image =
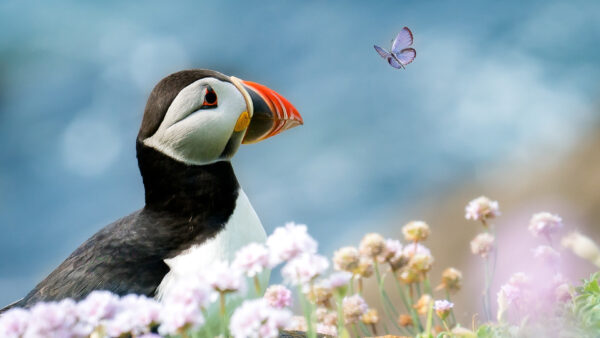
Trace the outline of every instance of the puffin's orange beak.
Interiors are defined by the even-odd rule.
[[[241,82],[251,101],[253,111],[250,122],[245,135],[242,141],[243,144],[255,143],[280,133],[281,132],[303,124],[303,119],[294,106],[285,98],[276,92],[263,85],[253,82],[235,79],[237,83]]]

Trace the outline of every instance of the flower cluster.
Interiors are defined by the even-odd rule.
[[[401,227],[405,243],[373,233],[366,234],[357,246],[344,246],[333,253],[333,273],[328,273],[330,261],[317,253],[317,242],[309,235],[305,225],[289,223],[273,232],[264,244],[252,243],[239,250],[232,262],[218,261],[209,266],[204,274],[192,273],[171,282],[159,301],[138,295],[118,296],[107,291],[94,291],[78,302],[68,299],[57,302],[38,303],[30,309],[13,308],[0,316],[0,337],[130,337],[153,338],[165,336],[279,337],[282,330],[306,330],[306,337],[315,337],[319,334],[331,336],[359,336],[378,336],[377,329],[392,322],[400,334],[414,336],[476,336],[474,332],[461,326],[454,317],[454,304],[449,297],[462,288],[463,274],[453,266],[443,270],[439,285],[432,290],[430,272],[435,261],[431,252],[423,243],[432,234],[429,225],[422,221],[412,221]],[[549,241],[532,250],[533,256],[541,261],[552,277],[539,282],[534,276],[520,272],[513,274],[497,293],[498,310],[496,319],[503,324],[522,319],[525,309],[533,322],[538,315],[556,313],[554,306],[573,301],[573,289],[558,272],[561,254],[553,244],[552,237],[563,226],[560,216],[540,212],[531,219],[529,229],[536,236]],[[497,247],[493,233],[495,227],[487,221],[499,215],[498,203],[480,196],[466,205],[466,219],[481,221],[485,229],[471,242],[471,252],[482,257],[486,265],[486,287],[483,298],[485,316],[491,324],[489,300],[491,279]],[[590,239],[579,234],[572,234],[562,240],[562,244],[592,262],[600,262],[600,250]],[[375,282],[383,308],[370,308],[363,296],[365,279],[376,278]],[[260,274],[279,265],[284,282],[288,285],[272,285],[263,290],[259,280]],[[295,286],[297,300],[304,311],[304,317],[294,316],[291,310],[294,295],[287,286]],[[385,287],[386,279],[396,283],[397,303],[389,296]],[[215,306],[220,305],[219,325],[211,325],[211,311]],[[237,308],[226,311],[227,297],[240,296]],[[249,279],[254,281],[256,294],[245,293]],[[444,327],[434,325],[433,312]],[[435,293],[441,291],[444,299],[434,298]]]

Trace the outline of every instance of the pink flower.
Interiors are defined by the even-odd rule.
[[[119,306],[119,297],[116,295],[108,291],[92,291],[86,298],[82,300],[76,305],[79,321],[77,325],[79,334],[88,335],[102,322],[100,321],[113,317]]]
[[[532,250],[534,257],[543,261],[547,263],[547,264],[554,265],[558,263],[560,259],[560,253],[551,247],[546,245],[541,245]]]
[[[431,252],[428,248],[421,244],[416,244],[416,246],[413,242],[413,244],[405,245],[403,250],[403,254],[408,257],[411,257],[416,254],[421,254],[429,256],[431,256]]]
[[[536,238],[542,235],[549,236],[554,233],[558,232],[563,226],[562,219],[560,216],[551,214],[547,212],[542,212],[533,215],[530,221],[529,226],[529,230]]]
[[[443,320],[447,317],[454,305],[453,303],[448,301],[449,300],[436,300],[434,303],[433,309],[435,310],[437,315]]]
[[[29,311],[19,308],[14,308],[9,310],[0,316],[0,337],[11,338],[19,338],[26,332],[29,321],[31,316]]]
[[[277,309],[270,307],[264,299],[257,299],[246,301],[236,309],[231,318],[230,327],[230,331],[234,337],[259,337],[274,338],[279,336],[279,331],[285,327],[292,319],[292,315],[291,311],[284,309]]]
[[[348,324],[357,323],[362,315],[367,312],[368,308],[367,304],[364,300],[358,293],[354,295],[349,297],[345,297],[342,302],[342,306],[344,317],[345,323]]]
[[[308,234],[306,225],[297,225],[291,222],[282,227],[278,227],[267,239],[266,243],[271,253],[272,266],[291,259],[303,253],[313,254],[317,252],[317,242]]]
[[[240,270],[234,267],[230,266],[227,262],[217,261],[210,266],[206,271],[209,271],[206,278],[210,286],[216,291],[225,293],[239,291],[245,291],[246,284],[246,280],[243,276]]]
[[[207,308],[212,301],[216,300],[217,295],[207,283],[201,279],[191,277],[180,280],[175,287],[172,288],[170,292],[166,294],[163,303],[163,309],[160,315],[161,324],[158,331],[163,335],[172,335],[177,334],[182,327],[187,326],[193,328],[197,328],[204,324],[204,318],[202,314],[202,308]]]
[[[508,305],[512,304],[519,301],[522,297],[522,291],[518,288],[510,284],[506,284],[501,287],[499,293],[503,294],[506,300]]]
[[[494,236],[488,233],[479,233],[470,243],[472,253],[480,256],[485,259],[492,251],[494,247],[494,240],[495,242]]]
[[[282,268],[281,272],[285,281],[294,285],[305,285],[321,274],[329,267],[329,263],[325,257],[315,254],[305,253],[299,256],[298,256],[291,260]]]
[[[130,334],[134,336],[150,332],[151,325],[159,322],[161,310],[161,304],[154,300],[142,295],[129,294],[121,298],[119,303],[118,310],[113,318],[105,321],[104,326],[108,335],[117,337],[123,335]]]
[[[335,272],[331,274],[327,280],[328,286],[333,289],[334,289],[347,286],[350,281],[352,277],[352,274],[348,272],[344,271],[338,271],[340,272]]]
[[[269,286],[265,292],[264,297],[268,305],[274,308],[280,308],[290,307],[292,304],[292,292],[283,285],[273,285]]]
[[[493,201],[488,198],[484,196],[481,196],[469,202],[465,209],[465,218],[468,220],[483,220],[496,217],[500,215],[498,203],[497,201]]]
[[[237,251],[235,259],[232,265],[244,272],[250,277],[254,277],[268,267],[269,263],[269,252],[264,245],[256,243],[251,243],[238,251]]]
[[[29,324],[25,333],[24,337],[74,337],[77,335],[72,332],[77,321],[76,310],[76,306],[74,301],[70,299],[66,299],[59,302],[38,303],[31,308],[30,313]]]

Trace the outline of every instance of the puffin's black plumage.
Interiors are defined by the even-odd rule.
[[[92,291],[97,289],[108,290],[120,295],[134,293],[152,296],[169,270],[163,259],[173,257],[197,243],[201,243],[219,232],[233,213],[238,195],[239,186],[229,161],[222,161],[206,165],[189,165],[175,160],[152,148],[145,146],[142,141],[156,132],[170,105],[181,89],[201,78],[211,76],[223,81],[230,81],[220,73],[204,70],[192,70],[172,74],[158,83],[149,97],[136,145],[138,163],[144,184],[146,205],[141,209],[105,227],[86,241],[24,298],[10,306],[27,307],[39,301],[50,301],[68,297],[76,299],[83,298]]]
[[[228,76],[209,70],[188,70],[169,75],[158,83],[150,94],[136,141],[137,158],[145,189],[145,207],[105,227],[86,241],[28,294],[21,300],[1,310],[0,313],[13,306],[28,307],[39,301],[51,301],[65,298],[82,299],[94,290],[107,290],[120,295],[131,293],[154,296],[170,268],[164,261],[177,256],[197,244],[201,244],[224,229],[234,212],[239,195],[243,209],[239,214],[250,218],[234,224],[254,225],[254,235],[265,234],[260,221],[240,188],[229,160],[241,144],[258,142],[302,123],[302,119],[295,108],[281,95],[262,85]],[[225,103],[219,111],[216,97],[209,103],[206,98],[213,85],[220,88]],[[238,232],[242,237],[256,238]]]

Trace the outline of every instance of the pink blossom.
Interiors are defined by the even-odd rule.
[[[352,274],[348,272],[344,271],[338,271],[340,272],[335,272],[331,274],[327,280],[328,284],[330,288],[334,289],[342,287],[347,286],[350,281],[352,277]]]
[[[448,301],[449,300],[435,300],[433,308],[437,311],[448,311],[454,307],[454,305],[453,303]]]
[[[239,291],[245,291],[246,285],[246,280],[239,269],[228,264],[227,262],[217,261],[207,268],[210,273],[205,277],[210,286],[216,291],[225,293]]]
[[[508,305],[512,304],[519,301],[522,297],[522,290],[510,284],[506,284],[501,287],[499,293],[503,294],[506,300]]]
[[[554,233],[558,232],[563,226],[562,219],[560,216],[551,214],[547,212],[541,212],[533,215],[529,223],[529,231],[536,237],[543,236],[549,236]]]
[[[342,306],[344,317],[345,323],[348,324],[357,323],[362,315],[367,312],[368,308],[367,304],[364,300],[359,294],[352,295],[354,296],[345,297],[342,302]]]
[[[268,267],[269,263],[269,252],[264,245],[256,243],[252,243],[240,249],[236,254],[236,257],[232,265],[244,272],[250,277],[254,277]]]
[[[403,254],[408,257],[411,257],[416,254],[422,254],[427,256],[431,256],[431,252],[428,248],[421,244],[416,244],[416,246],[413,242],[413,244],[405,245],[403,250]]]
[[[285,327],[292,319],[292,315],[291,311],[284,309],[277,309],[270,307],[264,299],[246,300],[236,309],[231,318],[230,327],[230,331],[234,337],[272,337],[274,338],[279,336],[279,331]]]
[[[498,203],[497,201],[493,201],[488,198],[484,196],[481,196],[469,202],[465,209],[465,218],[468,220],[483,220],[496,217],[500,215]]]
[[[4,313],[0,317],[0,337],[11,338],[19,338],[26,332],[28,324],[30,320],[30,315],[29,311],[19,308],[13,308]]]
[[[267,239],[266,243],[271,253],[272,266],[291,259],[303,253],[307,253],[312,254],[317,252],[317,242],[308,234],[306,225],[298,224],[291,222],[282,227],[278,227]]]
[[[448,315],[453,307],[454,307],[454,303],[447,301],[449,300],[436,300],[433,307],[436,312],[437,315],[443,320],[445,320]]]
[[[177,334],[180,329],[185,326],[189,326],[192,328],[197,328],[204,324],[204,318],[202,314],[202,308],[206,308],[217,298],[217,294],[213,290],[208,283],[201,279],[189,277],[178,281],[175,287],[172,288],[170,292],[166,294],[163,300],[163,308],[160,314],[160,318],[161,324],[158,332],[164,335]]]
[[[400,241],[395,239],[386,239],[386,247],[385,251],[387,252],[387,256],[390,257],[394,257],[399,256],[403,254],[403,247]]]
[[[470,243],[472,253],[480,256],[485,259],[493,251],[495,238],[491,234],[487,233],[481,233],[476,236]]]
[[[265,292],[264,297],[268,305],[274,308],[281,308],[290,307],[292,304],[292,292],[283,285],[270,285]]]
[[[78,335],[72,331],[77,321],[76,310],[76,306],[74,301],[70,299],[66,299],[59,302],[38,303],[31,308],[30,313],[29,324],[25,333],[24,337],[77,337]]]
[[[329,263],[325,257],[315,254],[304,253],[291,260],[282,268],[281,272],[285,281],[294,285],[305,285],[321,274],[329,267]]]
[[[532,250],[534,257],[543,261],[547,263],[548,264],[553,265],[558,263],[560,259],[560,253],[553,248],[549,246],[545,245],[541,245]]]
[[[149,333],[151,325],[159,322],[161,309],[161,304],[154,300],[142,295],[129,294],[121,298],[117,312],[113,318],[105,322],[105,328],[108,335],[117,337],[125,334],[129,334],[136,336],[145,333]]]
[[[101,290],[103,291],[92,291],[86,298],[82,300],[76,305],[79,321],[77,324],[77,331],[83,335],[89,335],[101,322],[101,321],[112,317],[118,309],[119,303],[119,297],[111,292]]]

